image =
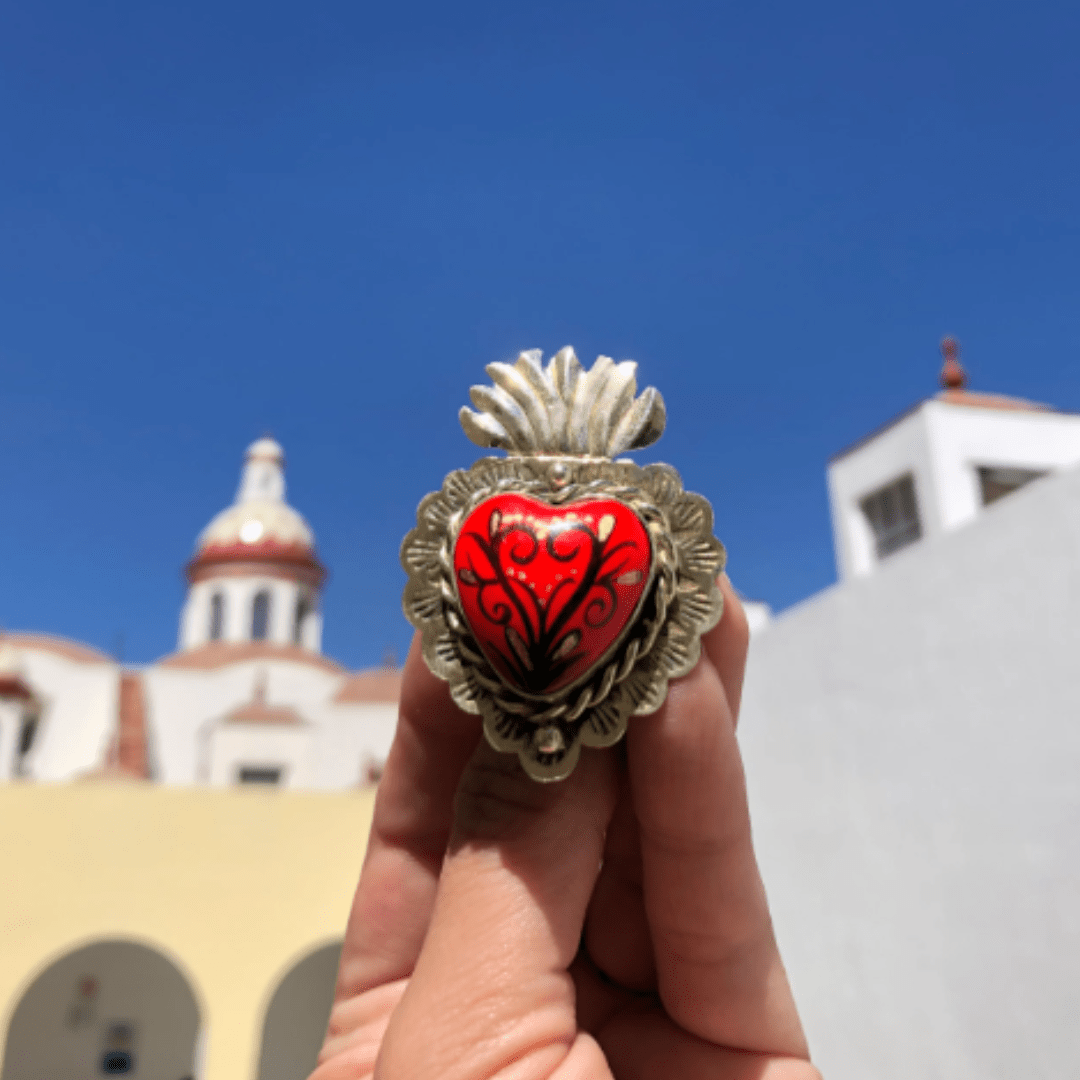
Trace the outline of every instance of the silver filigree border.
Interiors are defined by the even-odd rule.
[[[482,458],[469,469],[449,473],[440,491],[427,495],[417,510],[417,525],[402,542],[401,562],[409,577],[403,599],[405,616],[421,632],[423,656],[434,673],[448,682],[454,700],[463,710],[482,715],[486,738],[498,750],[516,753],[531,778],[549,782],[570,775],[582,746],[611,746],[623,736],[629,715],[653,713],[665,699],[669,680],[688,673],[700,657],[700,636],[719,621],[724,603],[716,580],[725,563],[724,547],[713,535],[713,511],[706,498],[685,491],[673,467],[573,457]],[[504,682],[482,654],[463,617],[451,563],[458,527],[475,505],[501,491],[517,491],[557,506],[588,498],[615,498],[631,507],[644,520],[653,544],[654,574],[635,619],[593,672],[578,682],[540,700],[522,696]]]

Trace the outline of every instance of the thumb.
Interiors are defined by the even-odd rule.
[[[381,1080],[459,1080],[487,1080],[513,1065],[515,1080],[552,1077],[572,1059],[590,1075],[610,1075],[594,1042],[577,1036],[574,987],[567,970],[577,951],[586,911],[601,864],[606,829],[614,808],[616,793],[615,754],[586,749],[570,778],[543,785],[528,778],[514,755],[498,753],[483,740],[462,775],[455,802],[455,820],[427,936],[406,992],[385,1035],[376,1075]]]

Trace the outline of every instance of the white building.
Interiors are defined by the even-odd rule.
[[[841,582],[780,615],[752,639],[740,725],[757,847],[781,945],[817,1063],[829,1080],[1071,1080],[1080,1070],[1080,616],[1080,469],[1080,419],[1037,406],[964,391],[951,346],[946,354],[945,390],[834,460],[829,477]]]
[[[285,502],[284,455],[278,443],[262,438],[248,448],[237,499],[206,526],[186,570],[190,586],[181,616],[178,651],[140,670],[128,670],[104,653],[74,642],[39,634],[6,634],[0,654],[0,777],[60,781],[108,771],[180,785],[270,784],[303,789],[346,789],[376,779],[387,754],[396,719],[399,674],[392,670],[352,673],[321,653],[320,591],[326,576],[316,552],[314,534],[302,516]]]
[[[1080,463],[1080,415],[1062,413],[1044,405],[1009,397],[968,391],[955,339],[944,339],[943,392],[919,404],[832,458],[827,471],[838,573],[841,581],[872,573],[884,557],[923,537],[934,537],[959,528],[974,520],[982,508],[1030,481]]]

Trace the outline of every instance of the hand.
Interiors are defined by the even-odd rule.
[[[527,778],[514,756],[495,753],[482,738],[479,721],[453,706],[446,685],[429,673],[414,643],[405,668],[399,725],[377,797],[369,846],[347,929],[329,1032],[312,1080],[786,1080],[821,1080],[812,1065],[778,951],[751,842],[744,778],[734,731],[749,635],[742,607],[724,576],[725,615],[704,641],[703,659],[689,675],[671,684],[666,704],[654,715],[631,717],[625,742],[611,750],[585,750],[571,778],[543,786]]]

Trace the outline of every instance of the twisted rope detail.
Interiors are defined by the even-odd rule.
[[[640,488],[626,486],[610,487],[610,482],[599,478],[584,484],[572,484],[553,493],[545,480],[524,481],[518,477],[508,477],[478,492],[450,518],[439,552],[440,588],[448,628],[463,659],[470,665],[474,687],[487,695],[502,712],[538,726],[555,721],[574,725],[589,709],[598,707],[617,685],[629,676],[639,658],[649,653],[665,623],[668,607],[676,591],[677,565],[663,512],[640,496]],[[652,594],[654,614],[641,621],[618,648],[612,661],[580,688],[571,703],[572,686],[547,708],[514,692],[499,677],[477,645],[461,613],[454,579],[452,545],[461,523],[478,504],[506,489],[531,493],[543,492],[548,503],[558,506],[598,493],[618,499],[632,509],[646,526],[652,544],[656,573]]]

